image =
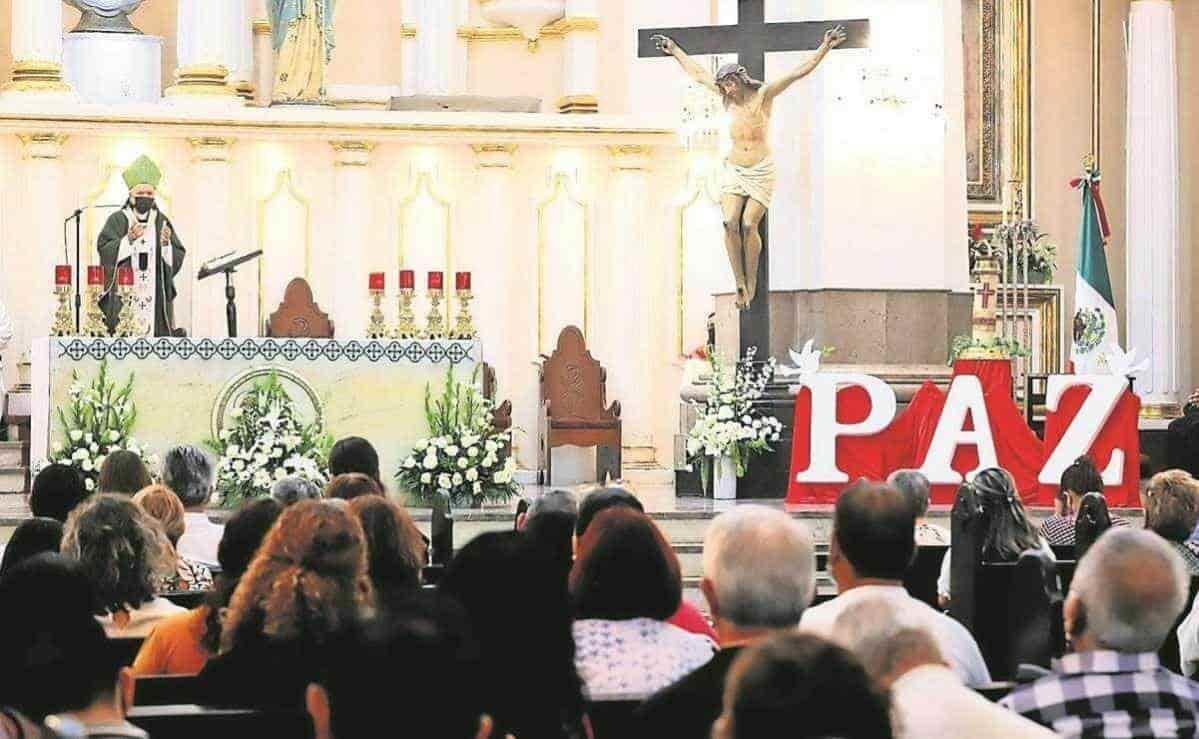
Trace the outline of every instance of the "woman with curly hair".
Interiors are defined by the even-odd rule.
[[[318,501],[304,501],[285,510],[271,529],[236,588],[222,622],[219,656],[209,661],[198,677],[206,702],[221,705],[303,709],[306,686],[317,678],[325,649],[342,636],[360,627],[372,613],[374,597],[368,571],[367,547],[361,524],[347,510]]]
[[[145,637],[157,622],[185,609],[157,596],[156,584],[164,571],[169,571],[171,562],[164,548],[165,540],[156,531],[151,519],[127,497],[103,494],[90,497],[72,511],[65,526],[61,550],[64,555],[81,563],[96,591],[97,598],[96,609],[97,617],[109,637]]]

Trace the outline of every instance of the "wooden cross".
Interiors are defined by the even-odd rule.
[[[648,58],[665,56],[651,39],[659,34],[673,38],[688,54],[695,55],[736,53],[740,63],[754,79],[762,80],[765,76],[766,54],[818,49],[826,31],[839,25],[845,27],[848,37],[839,49],[868,47],[870,25],[868,20],[839,20],[769,23],[765,22],[765,0],[739,0],[738,24],[732,25],[647,29],[639,30],[639,57]],[[750,307],[740,313],[740,349],[742,354],[751,347],[758,347],[758,358],[765,359],[770,356],[769,278],[768,221],[764,218],[761,225],[763,248],[758,271],[758,292]]]

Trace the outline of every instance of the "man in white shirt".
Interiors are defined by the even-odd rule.
[[[911,597],[903,587],[903,578],[915,555],[915,513],[906,500],[890,486],[860,481],[843,492],[837,501],[831,538],[828,567],[838,586],[839,595],[835,599],[804,611],[799,630],[830,638],[837,618],[868,598],[883,598],[909,620],[926,628],[935,636],[940,651],[965,685],[976,686],[990,682],[990,674],[977,644],[969,631],[958,622]]]
[[[219,569],[218,550],[225,527],[210,522],[206,511],[214,489],[215,479],[215,467],[212,458],[202,450],[194,446],[178,446],[169,450],[164,457],[162,465],[163,483],[178,495],[185,508],[185,532],[178,542],[177,551],[180,556],[207,566],[211,569]]]
[[[1008,710],[996,705],[964,686],[956,674],[946,665],[932,633],[905,618],[905,614],[883,598],[869,598],[839,615],[834,628],[834,639],[855,654],[879,685],[890,692],[895,736],[904,739],[957,739],[964,736],[979,739],[1046,739],[1055,736],[1052,732]]]

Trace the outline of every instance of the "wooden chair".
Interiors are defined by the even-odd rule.
[[[334,338],[334,324],[315,302],[311,286],[304,278],[295,278],[288,285],[285,291],[283,300],[276,311],[269,316],[265,330],[266,336],[280,338]]]
[[[162,739],[210,739],[215,736],[224,739],[259,739],[263,737],[285,737],[304,739],[312,736],[311,722],[305,711],[263,711],[233,708],[215,708],[189,704],[174,704],[157,706],[135,707],[127,715],[128,720],[154,737]]]
[[[904,577],[904,587],[912,597],[925,603],[935,609],[940,610],[938,601],[937,582],[943,560],[950,547],[943,545],[919,546],[914,560]]]
[[[131,666],[140,650],[143,643],[144,639],[140,637],[117,637],[119,638],[109,638],[108,643],[113,650],[113,656],[120,659],[123,666]]]
[[[597,700],[588,702],[586,711],[591,724],[595,739],[622,739],[639,735],[638,726],[634,715],[641,702],[637,700]]]
[[[587,349],[581,329],[569,325],[559,336],[556,348],[551,356],[544,357],[540,369],[541,407],[541,451],[546,485],[552,484],[552,453],[554,448],[565,446],[597,447],[596,475],[600,482],[621,477],[621,458],[622,436],[621,407],[618,401],[608,406],[606,396],[606,371]]]
[[[1178,627],[1189,614],[1199,591],[1199,578],[1191,577],[1189,593],[1186,605],[1170,630],[1165,641],[1158,654],[1164,668],[1181,675],[1181,659],[1177,631]]]

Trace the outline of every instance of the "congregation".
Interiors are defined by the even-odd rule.
[[[430,582],[429,543],[407,509],[387,496],[370,442],[354,437],[337,442],[329,463],[334,476],[323,489],[300,477],[279,480],[270,497],[245,503],[222,525],[208,519],[215,465],[203,449],[171,448],[155,473],[136,455],[119,452],[107,457],[94,494],[68,466],[50,465],[37,473],[29,501],[34,516],[15,530],[0,563],[0,737],[146,737],[132,717],[145,680],[189,675],[182,702],[291,715],[297,736],[333,739],[386,736],[531,739],[837,737],[869,739],[891,737],[1196,736],[1199,684],[1164,667],[1157,654],[1168,639],[1177,638],[1183,673],[1199,669],[1199,613],[1185,614],[1196,555],[1191,537],[1199,520],[1199,481],[1177,469],[1154,476],[1145,487],[1145,529],[1113,521],[1101,507],[1102,533],[1079,560],[1060,614],[1069,649],[1052,666],[997,693],[987,661],[971,629],[904,588],[923,537],[946,542],[949,534],[926,522],[929,483],[915,471],[849,485],[836,504],[826,566],[837,586],[837,597],[817,598],[817,546],[810,528],[781,509],[755,504],[736,505],[712,520],[703,543],[701,591],[708,616],[685,598],[678,555],[632,490],[611,484],[583,494],[554,489],[531,500],[510,531],[478,534]],[[961,490],[981,511],[981,561],[1013,562],[1030,550],[1052,554],[1101,486],[1092,462],[1082,458],[1063,474],[1058,513],[1038,528],[1031,522],[1006,471],[984,470]],[[615,704],[629,708],[618,723],[608,713]],[[955,594],[939,586],[942,607]]]

